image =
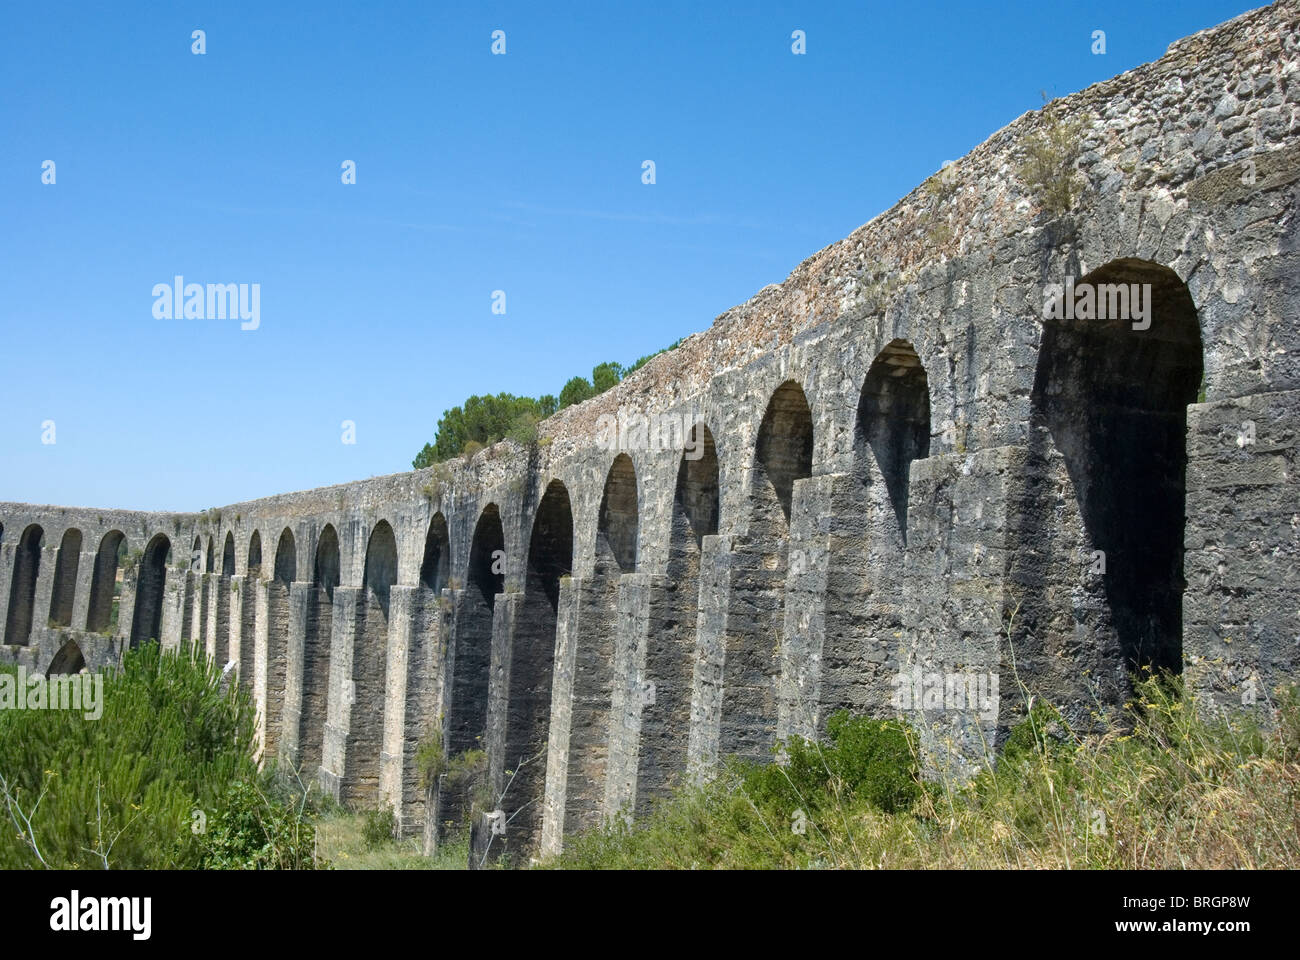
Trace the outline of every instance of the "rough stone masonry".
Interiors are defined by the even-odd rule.
[[[463,797],[422,790],[414,756],[422,739],[440,740],[449,755],[484,748],[498,819],[476,823],[478,849],[555,852],[571,831],[637,810],[727,753],[766,757],[781,736],[817,733],[838,707],[885,717],[901,711],[921,729],[933,764],[961,770],[1000,742],[1032,693],[1056,704],[1075,727],[1089,730],[1126,698],[1135,670],[1180,669],[1206,709],[1259,709],[1300,667],[1300,320],[1297,198],[1300,194],[1300,3],[1287,0],[1174,43],[1161,59],[1021,117],[879,216],[608,391],[543,422],[535,446],[507,442],[434,468],[177,515],[0,503],[0,616],[4,659],[51,673],[107,666],[140,642],[193,643],[237,672],[257,703],[262,756],[299,766],[342,801],[393,806],[402,828],[436,843],[441,823],[467,814]],[[1062,212],[1025,171],[1026,156],[1063,128],[1078,135],[1071,205]],[[631,428],[616,451],[596,442],[601,417],[671,417],[690,431],[667,445]],[[935,696],[898,697],[927,686],[898,678],[943,679]],[[1044,309],[1069,284],[1070,310]]]

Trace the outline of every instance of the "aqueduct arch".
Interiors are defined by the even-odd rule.
[[[290,588],[296,577],[296,544],[293,531],[285,526],[279,537],[273,562],[273,577],[265,586],[266,629],[263,703],[265,734],[263,745],[264,756],[275,757],[279,751],[284,720],[285,694],[290,634]]]
[[[384,715],[381,705],[384,700],[385,668],[390,621],[391,593],[398,576],[398,551],[393,527],[387,520],[380,520],[373,528],[366,547],[360,614],[361,622],[354,641],[349,691],[350,715],[342,799],[373,803],[379,800],[379,771]]]
[[[53,590],[49,618],[52,624],[65,627],[72,626],[73,608],[82,543],[82,535],[79,529],[71,527],[65,531],[59,546],[55,567]]]
[[[68,640],[60,649],[51,662],[46,671],[47,676],[74,674],[78,673],[86,667],[85,660],[79,645],[73,640]]]
[[[165,534],[157,534],[147,545],[138,567],[135,588],[135,605],[131,628],[130,647],[135,648],[148,641],[157,641],[161,636],[162,615],[166,575],[172,552],[170,539]]]
[[[329,682],[334,592],[340,583],[341,569],[339,539],[333,524],[327,523],[319,534],[313,564],[313,574],[309,593],[306,599],[306,617],[303,627],[302,698],[299,712],[298,761],[304,782],[314,778],[323,758],[324,732],[328,709]]]
[[[674,489],[667,564],[662,591],[652,605],[646,641],[645,678],[643,684],[633,813],[644,816],[653,801],[664,796],[686,771],[691,712],[692,686],[700,614],[701,566],[704,559],[705,538],[712,538],[715,554],[720,515],[719,462],[713,434],[704,422],[694,423],[679,461]]]
[[[754,759],[770,759],[777,735],[778,710],[777,691],[784,617],[790,526],[796,482],[811,476],[814,433],[811,411],[801,385],[790,379],[774,390],[757,433],[750,496],[751,517],[747,535],[736,541],[732,571],[732,604],[729,616],[724,665],[722,715],[719,748],[722,753],[742,755]]]
[[[519,825],[513,834],[529,846],[536,838],[541,825],[557,622],[563,581],[571,575],[573,555],[573,519],[568,490],[561,480],[552,480],[545,490],[533,520],[529,542],[523,603],[511,643],[503,761],[515,774],[502,810]]]
[[[39,525],[33,524],[24,529],[16,548],[10,591],[9,605],[5,636],[6,643],[16,645],[26,645],[30,638],[34,616],[37,580],[41,563],[41,553],[44,531]]]
[[[1077,543],[1080,567],[1090,571],[1089,585],[1104,594],[1106,611],[1096,630],[1114,635],[1124,668],[1181,671],[1184,519],[1186,508],[1187,406],[1196,402],[1203,375],[1202,342],[1197,311],[1187,286],[1171,269],[1152,262],[1126,257],[1106,264],[1077,280],[1075,318],[1046,318],[1033,391],[1034,426],[1047,433],[1068,477],[1087,542]],[[1095,296],[1094,309],[1085,309],[1085,296]],[[1136,316],[1139,301],[1150,316]]]
[[[126,539],[121,530],[111,530],[102,537],[95,557],[88,611],[87,630],[94,632],[106,631],[115,620],[114,610],[117,605],[119,558],[126,554]]]

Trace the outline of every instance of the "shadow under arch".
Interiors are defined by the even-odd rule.
[[[148,640],[160,641],[163,597],[167,567],[173,550],[169,539],[165,534],[157,534],[149,542],[140,561],[137,572],[136,595],[131,628],[130,646],[133,650]]]
[[[78,673],[85,668],[86,664],[82,651],[78,644],[72,640],[68,640],[55,655],[46,671],[46,676],[74,674]]]
[[[1196,401],[1203,373],[1203,350],[1198,313],[1188,288],[1172,269],[1149,261],[1123,257],[1105,264],[1074,283],[1074,316],[1046,318],[1031,400],[1034,472],[1051,477],[1050,450],[1058,451],[1075,495],[1082,526],[1078,541],[1059,544],[1066,551],[1100,551],[1100,557],[1084,552],[1071,560],[1089,592],[1104,597],[1105,618],[1093,626],[1095,637],[1113,633],[1122,668],[1181,671],[1187,405]],[[1030,528],[1031,543],[1047,544],[1049,530]],[[1037,514],[1037,528],[1048,527],[1049,519]]]
[[[240,624],[239,665],[240,684],[249,690],[253,689],[255,669],[256,598],[262,574],[262,548],[260,532],[255,529],[250,536],[247,554],[246,572],[238,600]]]
[[[572,653],[573,675],[570,702],[563,832],[570,833],[599,826],[606,795],[611,734],[609,726],[614,695],[614,668],[618,630],[620,582],[623,575],[636,572],[639,529],[639,482],[634,464],[628,453],[618,453],[607,471],[597,516],[594,563],[591,577],[576,581],[577,627]]]
[[[873,459],[887,490],[903,545],[906,540],[910,463],[928,457],[931,431],[930,403],[927,374],[912,344],[905,339],[894,339],[878,354],[869,369],[860,394],[854,440],[854,465],[860,478],[870,480],[868,461]]]
[[[748,533],[733,543],[729,621],[743,626],[728,630],[723,665],[722,715],[720,725],[719,752],[761,761],[771,760],[779,716],[777,688],[785,628],[785,607],[789,554],[790,521],[794,507],[793,495],[796,482],[813,474],[814,427],[810,407],[801,385],[788,379],[773,392],[758,430],[750,491],[750,520]]]
[[[39,576],[44,530],[39,524],[30,524],[23,532],[15,549],[4,640],[7,645],[28,645],[34,619],[37,580]]]
[[[267,638],[265,672],[265,731],[264,756],[270,758],[278,755],[284,722],[285,698],[287,679],[290,621],[290,588],[296,576],[296,543],[292,529],[286,526],[278,539],[273,564],[273,576],[266,587]]]
[[[111,530],[102,537],[96,553],[92,573],[87,620],[87,629],[91,632],[105,632],[117,627],[117,619],[115,613],[120,607],[119,593],[120,587],[121,560],[127,552],[125,535],[119,530]]]
[[[519,829],[511,831],[527,849],[536,841],[541,826],[558,610],[562,579],[571,575],[574,538],[573,518],[569,492],[559,479],[549,482],[534,515],[529,543],[523,604],[517,618],[510,654],[504,761],[515,774],[503,807],[508,819],[513,818]]]
[[[653,687],[653,699],[643,690],[637,760],[634,817],[645,817],[654,801],[667,796],[686,770],[694,667],[700,607],[701,573],[706,538],[718,535],[720,515],[719,463],[713,434],[703,420],[693,425],[679,461],[674,492],[666,575],[652,596],[651,621],[653,625],[646,638],[645,677]]]
[[[354,639],[351,679],[355,695],[351,704],[341,798],[368,803],[378,803],[381,752],[383,740],[385,677],[392,586],[398,581],[398,553],[394,529],[387,520],[379,520],[372,530],[367,543],[362,586],[363,619]]]
[[[302,679],[302,701],[300,710],[298,739],[300,775],[305,783],[315,777],[323,756],[325,727],[327,716],[334,590],[339,585],[341,568],[339,540],[334,526],[327,523],[318,536],[313,563],[312,586],[306,606],[306,621],[304,628]]]

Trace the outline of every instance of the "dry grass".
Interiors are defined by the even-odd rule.
[[[832,782],[825,796],[804,798],[803,808],[815,810],[802,834],[791,830],[793,810],[749,796],[743,777],[723,776],[707,787],[683,790],[631,829],[615,827],[577,837],[551,866],[597,868],[711,868],[1234,869],[1294,869],[1300,866],[1300,710],[1294,688],[1282,692],[1267,714],[1208,717],[1197,711],[1176,682],[1148,679],[1128,709],[1128,728],[1085,739],[1072,736],[1051,707],[1039,702],[996,759],[969,783],[928,782],[910,810],[890,814],[845,794]]]
[[[393,840],[368,848],[364,835],[365,815],[337,810],[324,816],[317,824],[317,852],[335,869],[410,870],[462,870],[468,867],[468,837],[441,845],[435,857],[423,857],[420,837],[410,837],[400,841]]]

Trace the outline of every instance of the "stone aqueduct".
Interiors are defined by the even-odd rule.
[[[1058,121],[1082,123],[1078,197],[1071,213],[1051,217],[1017,174],[1025,143],[1050,121],[1040,112],[1023,116],[886,212],[600,396],[551,417],[530,449],[508,442],[437,468],[240,503],[196,516],[0,503],[0,607],[5,659],[45,672],[103,666],[146,638],[198,644],[253,691],[263,752],[304,767],[341,800],[392,804],[407,832],[450,814],[426,810],[413,756],[422,737],[440,737],[452,754],[483,744],[513,846],[558,850],[566,833],[652,801],[687,771],[706,771],[722,753],[765,755],[780,735],[815,732],[836,707],[888,715],[899,671],[978,671],[1001,679],[997,710],[913,709],[933,756],[961,763],[1001,737],[1023,710],[1020,682],[1085,727],[1124,698],[1133,667],[1180,667],[1205,704],[1237,706],[1297,675],[1300,639],[1300,474],[1300,252],[1300,5],[1286,1],[1177,42],[1162,59],[1063,99]],[[1150,284],[1151,323],[1044,319],[1044,288],[1065,281]],[[665,414],[688,429],[653,445],[633,421]],[[606,413],[633,425],[620,452],[594,442]]]

